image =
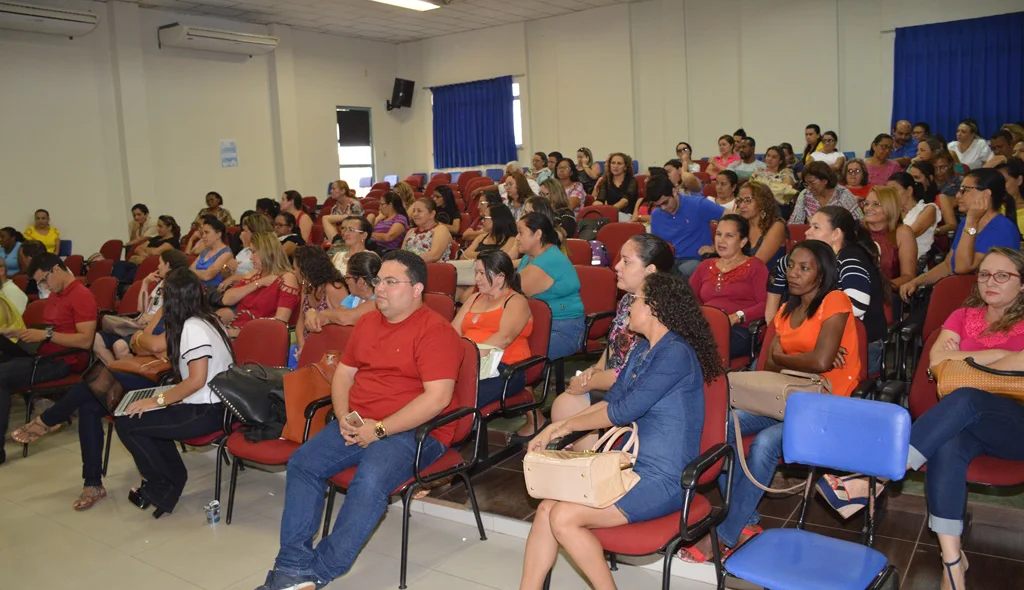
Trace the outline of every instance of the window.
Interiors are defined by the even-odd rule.
[[[337,127],[339,170],[339,179],[345,181],[361,197],[366,194],[373,183],[374,173],[372,138],[370,127],[370,110],[362,108],[337,107]]]
[[[513,120],[515,141],[517,149],[523,148],[523,135],[522,114],[520,92],[520,83],[512,82],[513,106]]]

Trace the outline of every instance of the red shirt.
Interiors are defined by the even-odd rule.
[[[720,309],[729,315],[741,310],[746,315],[741,325],[747,326],[752,321],[764,318],[767,294],[768,271],[765,265],[758,258],[751,256],[744,263],[724,274],[718,269],[716,257],[702,261],[689,279],[690,285],[701,304]]]
[[[95,298],[89,290],[77,280],[73,280],[62,292],[51,294],[44,309],[43,320],[44,324],[54,326],[54,333],[76,334],[76,325],[80,323],[97,321],[98,313],[98,306]],[[86,352],[77,355],[61,357],[71,368],[73,373],[81,373],[86,369],[88,362],[88,356]],[[63,351],[68,349],[52,342],[46,342],[39,348],[39,354],[49,354]]]
[[[371,311],[357,321],[351,338],[342,355],[341,364],[358,369],[349,392],[349,410],[358,412],[366,421],[386,419],[424,392],[424,382],[457,378],[463,354],[459,335],[452,326],[433,310],[423,306],[402,322],[391,323],[377,310]],[[445,446],[451,445],[456,426],[454,422],[430,433]],[[455,396],[444,412],[460,406]]]

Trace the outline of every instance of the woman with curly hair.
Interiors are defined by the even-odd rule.
[[[529,444],[530,450],[545,449],[552,439],[580,431],[588,431],[636,422],[642,443],[634,468],[641,480],[613,505],[602,509],[544,499],[538,508],[526,545],[521,590],[541,589],[562,545],[594,588],[616,588],[602,549],[590,529],[612,527],[655,519],[679,510],[683,503],[683,491],[679,483],[684,467],[699,454],[704,412],[704,385],[724,373],[714,341],[706,336],[711,332],[685,279],[662,271],[649,274],[636,294],[629,315],[629,328],[641,336],[605,399],[563,421],[553,422]]]
[[[749,237],[749,255],[758,258],[770,269],[774,269],[785,252],[788,230],[786,224],[777,207],[773,192],[768,185],[752,179],[740,187],[738,196],[735,201],[736,213],[746,219],[750,224]]]
[[[340,307],[342,302],[349,294],[344,278],[321,247],[309,245],[297,247],[294,258],[294,270],[301,294],[300,318],[305,318],[320,311]],[[296,338],[297,348],[295,354],[296,358],[303,347],[306,336],[307,337],[304,320],[296,330]]]

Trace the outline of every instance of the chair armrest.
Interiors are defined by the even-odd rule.
[[[592,327],[598,320],[614,317],[617,313],[613,310],[609,311],[597,312],[585,316],[585,328],[580,346],[578,349],[582,350],[585,346],[587,338]]]
[[[317,399],[309,403],[306,407],[304,411],[305,424],[303,434],[303,443],[308,440],[313,418],[318,410],[332,405],[332,397],[329,395],[322,398]],[[333,414],[329,412],[325,420],[325,424],[330,422],[330,416]]]
[[[728,514],[731,503],[734,453],[733,447],[724,443],[719,443],[706,451],[688,464],[684,470],[680,483],[684,491],[684,502],[680,517],[680,537],[685,541],[692,543],[703,537],[712,526],[716,526],[725,520]],[[724,461],[723,469],[727,471],[727,479],[722,507],[717,513],[712,512],[691,526],[688,526],[689,514],[694,495],[701,476],[720,461]]]
[[[763,317],[750,322],[748,329],[751,336],[750,357],[752,363],[756,363],[759,355],[762,344],[761,337],[762,330],[766,329],[767,323]]]
[[[701,476],[721,460],[728,459],[728,464],[723,466],[727,468],[731,463],[735,452],[732,446],[724,443],[720,443],[715,445],[696,458],[690,461],[685,468],[681,480],[681,484],[684,489],[688,490],[696,488]]]
[[[900,338],[905,342],[911,342],[916,336],[920,336],[923,326],[921,323],[913,322],[907,322],[899,331]]]
[[[438,416],[417,428],[415,432],[415,437],[417,445],[414,463],[414,473],[417,483],[424,485],[448,477],[454,474],[474,468],[478,461],[478,455],[480,444],[480,437],[482,432],[481,423],[482,418],[480,412],[476,408],[462,407]],[[473,415],[473,423],[470,432],[474,434],[473,453],[472,457],[460,465],[434,473],[428,476],[422,475],[421,457],[423,449],[423,443],[431,432],[446,425],[464,418]]]
[[[868,399],[872,399],[877,387],[876,381],[870,378],[858,383],[854,390],[850,394],[850,398]]]
[[[875,397],[877,401],[893,403],[901,403],[904,396],[909,390],[909,384],[904,381],[894,380],[883,383]]]
[[[549,363],[549,359],[545,356],[534,356],[514,364],[508,366],[500,375],[504,382],[502,393],[500,400],[500,408],[501,412],[505,412],[511,409],[514,410],[524,405],[529,405],[537,403],[532,401],[531,404],[521,404],[508,409],[506,402],[509,391],[508,391],[512,376],[519,372],[524,372],[535,366]],[[545,385],[542,401],[546,398],[547,388]],[[547,373],[545,373],[545,384],[547,381]],[[550,370],[550,365],[547,369]]]

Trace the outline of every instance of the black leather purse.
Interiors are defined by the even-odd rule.
[[[228,409],[244,426],[259,426],[276,420],[279,410],[274,407],[284,395],[283,377],[290,370],[285,367],[267,367],[257,364],[238,365],[232,364],[229,369],[217,375],[209,384],[211,389],[221,400]]]

